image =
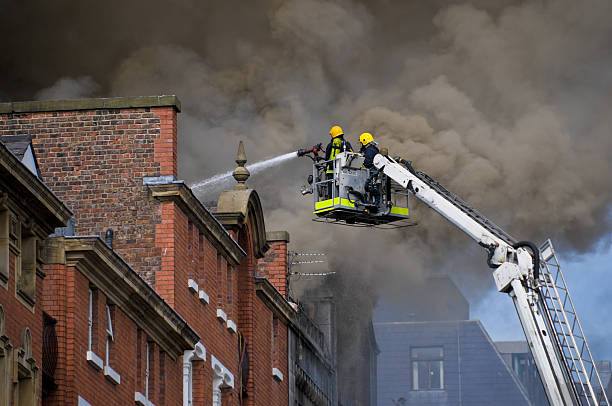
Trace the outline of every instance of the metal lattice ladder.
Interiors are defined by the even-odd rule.
[[[548,326],[550,336],[552,337],[568,383],[571,382],[580,406],[610,406],[602,383],[576,312],[574,306],[551,241],[547,240],[540,248],[541,263],[540,278],[540,288],[541,304]]]

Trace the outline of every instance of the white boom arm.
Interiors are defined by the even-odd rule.
[[[488,265],[496,268],[493,274],[498,291],[506,293],[512,298],[527,340],[543,383],[544,388],[551,406],[560,406],[579,405],[573,386],[564,374],[545,322],[538,306],[539,297],[536,290],[538,285],[537,277],[539,265],[539,252],[533,252],[538,258],[534,258],[528,250],[524,248],[526,244],[514,243],[503,233],[494,233],[481,221],[462,210],[450,200],[390,157],[379,154],[374,158],[374,166],[403,187],[407,189],[422,201],[458,227],[489,251]]]

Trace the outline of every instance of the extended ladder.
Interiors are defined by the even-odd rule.
[[[541,265],[539,294],[541,298],[540,303],[548,325],[549,334],[553,337],[557,350],[557,354],[562,363],[568,382],[572,383],[577,398],[581,406],[606,406],[610,405],[577,315],[568,289],[551,241],[547,240],[540,248]],[[598,387],[594,387],[593,383],[598,384]]]

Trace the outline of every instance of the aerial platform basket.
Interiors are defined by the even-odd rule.
[[[349,152],[341,152],[335,159],[328,161],[321,161],[313,163],[313,184],[312,190],[314,197],[313,213],[317,216],[319,221],[336,222],[358,226],[380,226],[389,225],[395,227],[414,225],[409,219],[409,192],[382,173],[374,173],[363,167],[364,158],[361,154]],[[378,193],[379,201],[375,198]]]

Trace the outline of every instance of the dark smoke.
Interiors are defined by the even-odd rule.
[[[148,2],[41,1],[0,1],[0,32],[7,41],[0,56],[0,97],[6,100],[64,97],[177,94],[183,103],[180,130],[180,176],[191,183],[232,168],[238,140],[244,139],[249,163],[326,140],[330,124],[341,124],[354,145],[360,132],[369,131],[395,155],[403,155],[520,239],[539,241],[550,235],[566,252],[582,253],[594,250],[597,242],[608,242],[611,226],[609,209],[612,198],[609,176],[612,168],[612,120],[608,110],[612,97],[612,24],[612,3],[604,0],[496,1],[397,1],[305,0]],[[308,162],[293,162],[247,182],[261,193],[267,216],[267,228],[290,230],[294,246],[328,252],[343,271],[361,279],[373,295],[379,293],[403,295],[403,288],[428,273],[445,272],[462,275],[464,288],[471,297],[491,283],[482,252],[465,237],[422,205],[414,204],[413,212],[420,225],[401,231],[357,230],[311,223],[311,201],[300,196],[297,189],[310,170]],[[203,193],[203,200],[215,199]]]

